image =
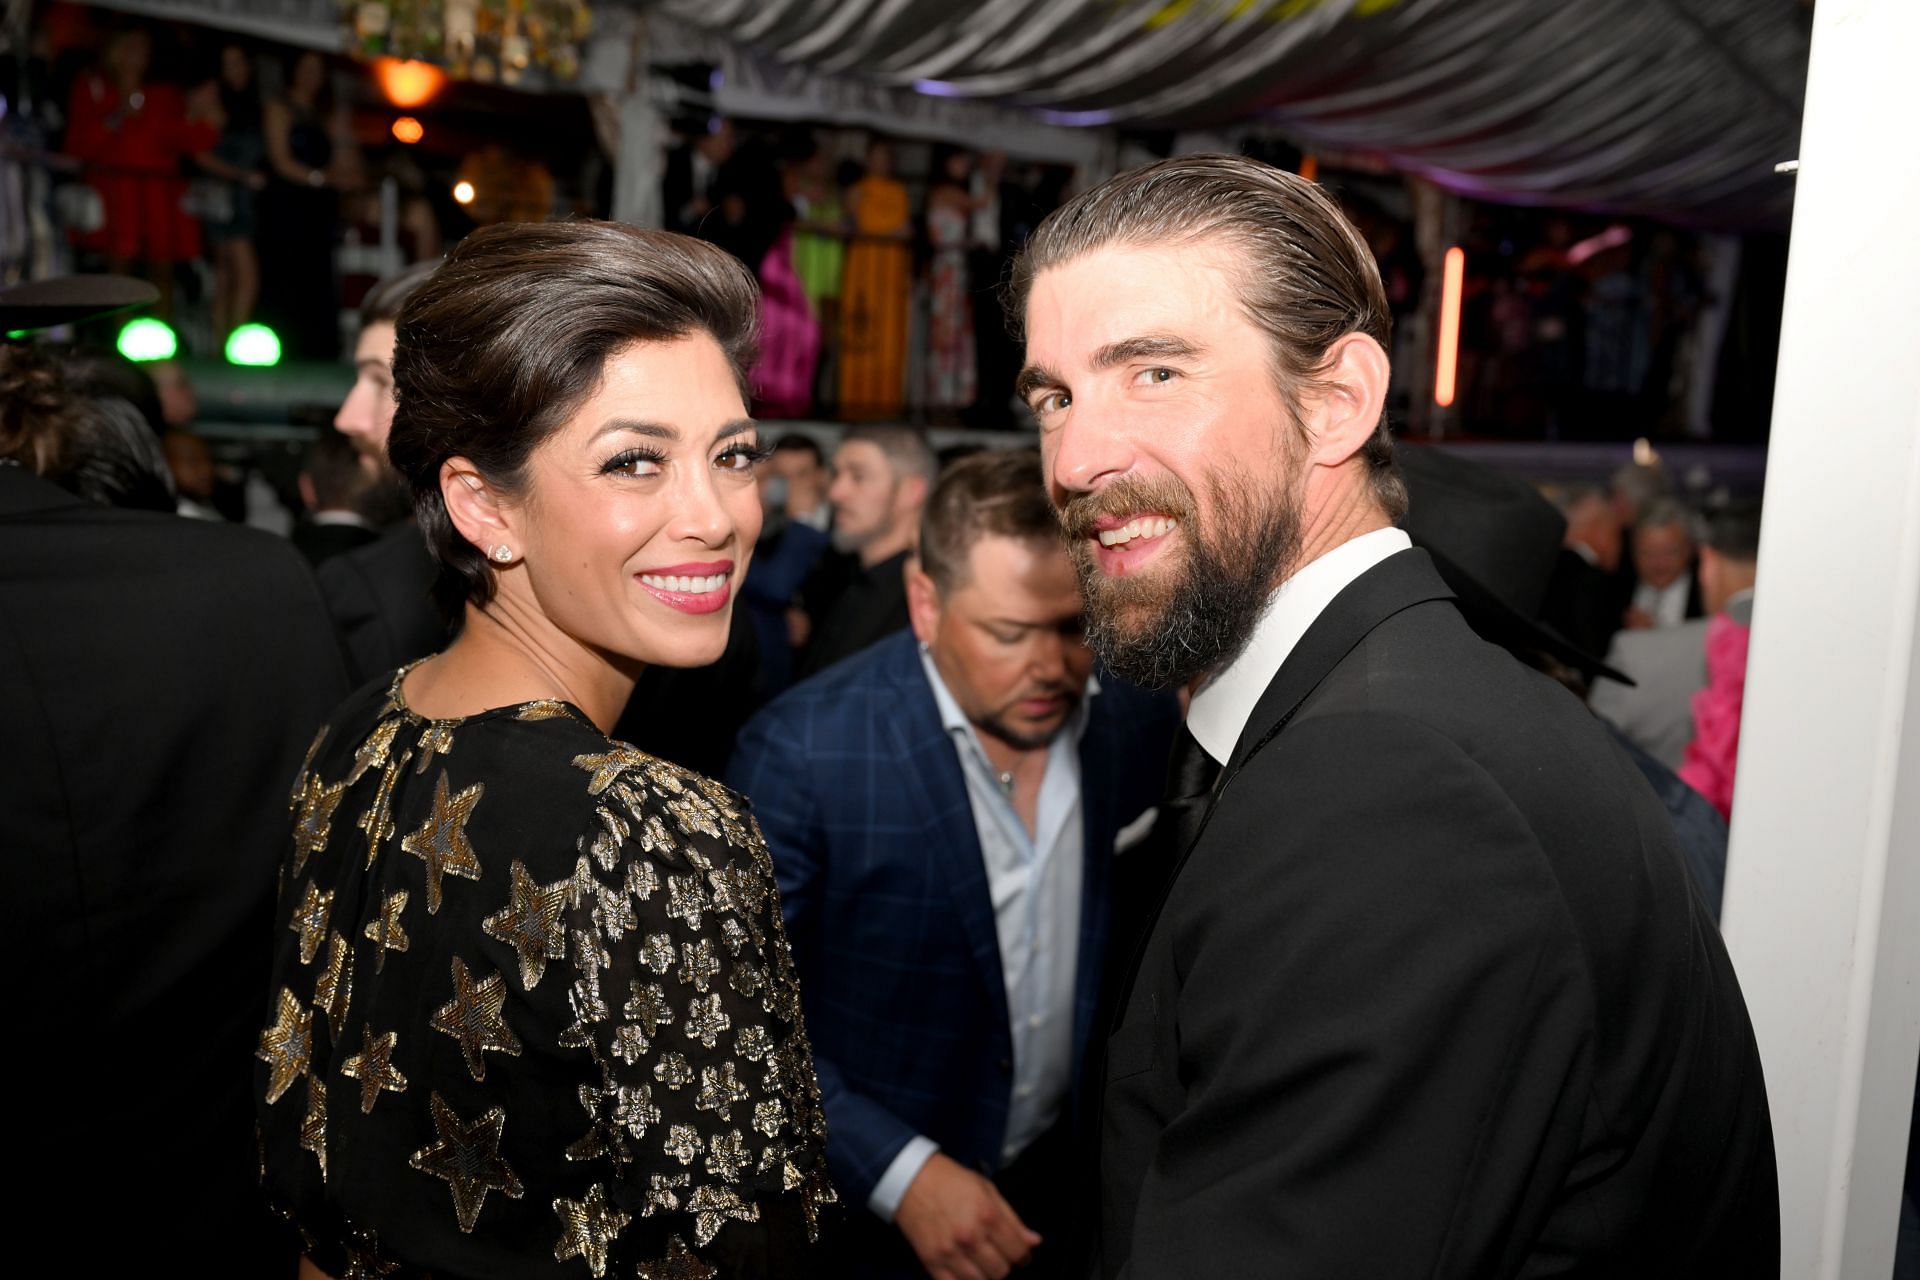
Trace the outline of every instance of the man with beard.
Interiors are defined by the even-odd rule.
[[[406,487],[387,459],[386,443],[396,408],[391,368],[397,321],[404,304],[439,264],[422,262],[376,284],[362,303],[360,332],[354,351],[355,384],[336,414],[334,427],[354,444],[373,483],[362,499],[362,510],[373,524],[389,526],[380,539],[329,559],[318,568],[318,579],[346,653],[353,680],[364,681],[437,651],[448,641],[448,624],[431,600],[438,569],[413,521]]]
[[[775,863],[827,1114],[832,1176],[855,1210],[827,1272],[840,1276],[998,1277],[1025,1260],[1037,1275],[1068,1275],[1073,1261],[1070,1192],[1080,1079],[1100,984],[1116,838],[1152,801],[1174,727],[1175,704],[1093,676],[1081,633],[1080,600],[1033,452],[979,454],[953,465],[930,497],[921,528],[921,563],[908,571],[911,626],[780,697],[745,729],[727,781],[751,796]]]
[[[1388,307],[1372,255],[1332,202],[1311,183],[1236,156],[1188,156],[1122,175],[1066,205],[1035,233],[1015,271],[1011,302],[1028,340],[1021,389],[1039,419],[1048,481],[1087,600],[1093,649],[1122,679],[1195,690],[1173,773],[1196,784],[1193,822],[1131,973],[1122,977],[1105,1061],[1100,1155],[1102,1268],[1106,1276],[1758,1276],[1778,1273],[1778,1202],[1768,1111],[1752,1029],[1717,930],[1690,887],[1665,811],[1609,736],[1565,690],[1474,635],[1428,557],[1392,525],[1406,503],[1382,409],[1388,378]]]

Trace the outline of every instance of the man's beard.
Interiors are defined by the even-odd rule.
[[[1263,614],[1273,589],[1295,569],[1303,543],[1300,499],[1289,487],[1275,490],[1213,472],[1209,477],[1211,525],[1203,529],[1191,491],[1170,476],[1155,481],[1121,480],[1098,494],[1074,499],[1059,512],[1087,612],[1087,641],[1106,668],[1122,679],[1146,689],[1174,689],[1226,666],[1244,647]],[[1103,516],[1128,517],[1150,513],[1176,518],[1184,552],[1179,563],[1158,565],[1141,574],[1115,577],[1100,570],[1094,545],[1095,522]]]
[[[1047,688],[1024,692],[999,711],[990,713],[975,721],[976,728],[1020,750],[1035,750],[1049,745],[1060,733],[1071,719],[1083,691],[1078,689]],[[1041,732],[1024,731],[1014,728],[1009,719],[1014,706],[1020,701],[1030,697],[1047,697],[1062,696],[1070,700],[1066,712],[1051,728]]]
[[[411,487],[403,476],[381,457],[374,476],[364,484],[353,502],[354,508],[363,519],[376,528],[393,526],[411,518],[414,512],[414,502]]]

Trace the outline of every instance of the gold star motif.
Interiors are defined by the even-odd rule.
[[[316,883],[309,881],[302,900],[289,921],[289,929],[300,935],[299,952],[302,964],[311,964],[325,936],[334,895],[332,891],[321,892]]]
[[[331,819],[347,789],[344,783],[325,787],[316,776],[308,775],[299,800],[300,810],[293,829],[294,856],[291,872],[297,876],[301,873],[310,855],[324,847],[329,839]]]
[[[720,994],[716,993],[703,997],[696,996],[691,1003],[681,1029],[688,1039],[697,1041],[708,1049],[714,1048],[720,1035],[731,1028],[731,1019],[722,1006]]]
[[[595,1183],[581,1202],[557,1197],[551,1204],[561,1223],[561,1234],[553,1252],[557,1262],[577,1257],[584,1258],[592,1275],[597,1278],[606,1274],[608,1247],[632,1218],[607,1202],[604,1187]]]
[[[510,866],[511,886],[508,906],[481,921],[483,929],[490,937],[513,946],[518,956],[522,986],[530,992],[544,976],[547,961],[564,959],[566,952],[566,931],[563,918],[573,881],[563,880],[544,886],[537,884],[522,862],[516,859]]]
[[[426,869],[428,912],[436,915],[441,903],[442,876],[448,874],[472,880],[480,879],[482,869],[466,833],[465,827],[484,791],[484,784],[478,784],[451,795],[448,775],[443,770],[437,778],[433,813],[419,830],[403,838],[401,849],[422,859]]]
[[[690,1252],[682,1239],[677,1234],[670,1239],[667,1255],[658,1261],[638,1264],[637,1271],[638,1280],[715,1280],[719,1273],[717,1269],[703,1262]]]
[[[376,1232],[351,1232],[343,1245],[347,1260],[347,1269],[340,1280],[382,1280],[400,1270],[400,1265],[385,1258],[379,1250]]]
[[[484,1051],[491,1050],[514,1056],[521,1055],[521,1043],[504,1021],[505,979],[497,972],[478,983],[474,982],[463,960],[455,956],[450,963],[455,996],[432,1015],[430,1026],[453,1037],[460,1045],[474,1081],[483,1081],[485,1077]]]
[[[463,1121],[435,1091],[429,1098],[436,1141],[411,1155],[410,1167],[448,1182],[461,1232],[472,1233],[488,1191],[496,1191],[512,1199],[520,1199],[524,1191],[519,1180],[499,1152],[506,1116],[504,1109],[495,1106],[469,1124]]]
[[[274,1104],[307,1068],[312,1050],[312,1015],[289,989],[283,987],[278,994],[275,1022],[261,1033],[257,1057],[269,1065],[269,1079],[265,1097],[268,1104]]]
[[[346,1013],[350,1002],[352,981],[351,950],[346,940],[339,932],[330,930],[328,937],[328,959],[315,987],[314,1006],[326,1012],[332,1034],[337,1037],[343,1028]]]
[[[345,781],[349,786],[354,785],[369,769],[383,767],[387,764],[393,745],[404,722],[400,717],[382,720],[355,751],[355,765]]]
[[[309,1074],[307,1083],[308,1111],[300,1126],[298,1146],[313,1153],[317,1158],[323,1182],[326,1178],[327,1160],[325,1134],[327,1119],[325,1086],[316,1076]]]
[[[696,1110],[716,1112],[720,1120],[729,1122],[731,1105],[748,1099],[748,1089],[737,1079],[735,1063],[726,1060],[717,1067],[710,1065],[701,1067],[700,1086],[695,1102]]]
[[[737,1191],[708,1184],[696,1189],[687,1204],[688,1211],[696,1215],[695,1244],[702,1247],[710,1243],[728,1220],[755,1222],[761,1217],[758,1203],[743,1200]]]
[[[322,726],[311,743],[304,757],[289,796],[289,811],[290,815],[297,811],[306,794],[306,787],[313,762],[330,731],[330,726]]]
[[[682,943],[682,965],[678,977],[683,984],[692,985],[697,992],[706,993],[713,978],[719,974],[721,967],[717,952],[711,938],[703,937],[696,942]]]
[[[592,776],[589,782],[589,795],[598,796],[627,770],[637,764],[636,753],[630,750],[616,751],[598,754],[585,754],[575,757],[572,762],[574,766],[591,772]]]
[[[397,759],[389,761],[381,774],[372,804],[357,820],[356,825],[367,835],[366,867],[370,869],[377,857],[381,845],[396,832],[391,811],[392,795],[401,773],[411,756],[410,751]]]
[[[381,1091],[403,1092],[407,1086],[407,1078],[390,1064],[397,1044],[397,1032],[389,1031],[375,1038],[369,1026],[363,1025],[363,1040],[361,1053],[348,1058],[341,1064],[341,1074],[360,1082],[362,1114],[370,1113]]]
[[[379,917],[369,921],[364,930],[364,937],[376,943],[376,973],[383,971],[385,954],[389,951],[404,952],[408,950],[409,940],[401,925],[401,917],[409,897],[408,891],[400,890],[384,897]]]
[[[562,701],[549,699],[525,704],[515,715],[516,720],[530,722],[568,717],[571,713]]]
[[[424,730],[417,744],[421,759],[416,767],[416,774],[424,774],[435,754],[445,755],[451,752],[453,724],[446,722],[432,722]]]

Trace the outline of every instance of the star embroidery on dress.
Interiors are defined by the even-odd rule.
[[[691,1175],[686,1172],[671,1175],[653,1174],[650,1178],[650,1188],[646,1193],[642,1213],[643,1218],[652,1216],[657,1212],[678,1212],[681,1203],[678,1191],[688,1187]]]
[[[604,1187],[595,1183],[581,1202],[556,1197],[551,1206],[561,1222],[561,1234],[554,1248],[555,1261],[564,1261],[577,1257],[584,1259],[592,1275],[597,1278],[605,1276],[609,1246],[632,1218],[607,1202]]]
[[[585,754],[575,757],[572,762],[574,766],[593,773],[588,785],[589,795],[598,796],[627,770],[638,763],[636,752],[629,749],[597,754]]]
[[[299,952],[302,964],[311,964],[325,937],[334,894],[330,891],[321,891],[315,882],[309,881],[304,896],[290,919],[288,928],[300,936]]]
[[[380,776],[373,801],[357,820],[355,825],[367,835],[366,868],[370,869],[377,858],[381,845],[393,835],[396,829],[391,810],[392,795],[401,774],[412,755],[409,750],[396,759],[389,761]]]
[[[741,1170],[751,1163],[751,1156],[741,1131],[734,1129],[723,1135],[716,1136],[710,1141],[708,1156],[704,1166],[707,1173],[730,1183],[737,1182]]]
[[[417,743],[420,759],[415,773],[423,775],[434,756],[447,754],[451,751],[453,739],[451,723],[435,721],[428,724]]]
[[[448,775],[443,769],[436,782],[433,812],[422,827],[402,840],[401,849],[422,859],[426,870],[428,913],[436,914],[441,904],[443,875],[453,875],[472,880],[479,880],[483,871],[464,828],[484,792],[484,784],[478,784],[451,795]]]
[[[765,1137],[772,1138],[777,1136],[784,1122],[784,1103],[778,1099],[768,1099],[755,1104],[753,1115],[753,1127]]]
[[[317,776],[308,775],[299,801],[300,807],[293,831],[294,858],[291,872],[297,876],[301,873],[310,855],[324,847],[329,840],[332,817],[346,791],[345,783],[324,786]]]
[[[668,876],[668,901],[667,914],[670,918],[683,920],[691,930],[700,930],[704,911],[711,910],[711,906],[699,884],[692,876]]]
[[[352,951],[345,938],[337,931],[328,931],[328,960],[315,985],[314,1006],[326,1012],[332,1034],[337,1037],[341,1033],[351,996],[352,974],[351,962]]]
[[[261,1033],[256,1056],[269,1065],[269,1078],[265,1098],[268,1104],[274,1104],[307,1068],[312,1050],[312,1013],[305,1009],[290,989],[283,987],[278,994],[275,1022]]]
[[[572,882],[567,879],[543,886],[538,884],[517,858],[510,866],[511,885],[508,906],[481,921],[483,930],[491,937],[514,947],[518,957],[523,989],[533,990],[545,974],[547,961],[565,958],[567,935],[564,916]]]
[[[405,722],[396,716],[380,722],[355,752],[355,766],[345,781],[350,786],[357,782],[370,769],[386,766],[394,743]]]
[[[410,1167],[448,1182],[461,1232],[472,1233],[488,1192],[493,1191],[517,1200],[523,1196],[522,1184],[499,1152],[506,1116],[504,1109],[496,1106],[469,1123],[464,1122],[436,1091],[429,1097],[436,1141],[411,1155]]]
[[[456,956],[450,961],[454,991],[453,999],[435,1011],[430,1021],[431,1028],[452,1036],[460,1045],[472,1078],[477,1082],[485,1079],[484,1051],[491,1050],[514,1056],[520,1056],[521,1044],[504,1020],[505,980],[498,972],[475,984],[463,960]]]
[[[630,985],[630,995],[622,1011],[625,1018],[640,1024],[648,1036],[657,1035],[661,1027],[672,1024],[674,1016],[668,1004],[663,987],[659,984],[634,981]]]
[[[662,1055],[655,1065],[653,1074],[657,1080],[670,1090],[679,1090],[692,1080],[692,1070],[685,1056],[675,1052],[669,1052]]]
[[[311,768],[320,748],[330,732],[330,726],[322,726],[315,736],[306,752],[289,796],[289,815],[296,813],[307,793],[307,786]]]
[[[307,1083],[308,1110],[299,1129],[298,1147],[312,1152],[317,1159],[323,1183],[327,1174],[326,1130],[327,1116],[326,1090],[323,1082],[310,1072]]]
[[[683,1124],[671,1125],[663,1145],[663,1151],[683,1165],[689,1165],[701,1154],[704,1144],[699,1132],[692,1126]]]
[[[706,1184],[696,1189],[687,1204],[688,1211],[696,1215],[695,1244],[703,1247],[710,1243],[728,1220],[755,1222],[761,1217],[758,1203],[744,1200],[736,1190]]]
[[[385,955],[388,951],[404,952],[408,950],[409,940],[401,925],[401,917],[409,897],[408,890],[399,890],[384,897],[379,916],[369,921],[364,930],[364,937],[376,943],[376,973],[383,971]]]
[[[677,1234],[670,1239],[667,1254],[659,1261],[639,1263],[637,1267],[637,1280],[714,1280],[719,1274],[717,1269],[703,1262],[690,1252],[682,1239]]]
[[[731,1019],[722,1007],[720,994],[716,993],[703,997],[697,996],[691,1001],[682,1029],[687,1038],[698,1041],[704,1048],[713,1049],[716,1045],[720,1035],[731,1028]]]
[[[340,1280],[382,1280],[400,1270],[400,1264],[387,1260],[380,1251],[375,1232],[352,1231],[342,1245],[347,1259],[347,1268]]]
[[[730,1120],[730,1108],[735,1103],[745,1101],[749,1096],[747,1088],[737,1079],[735,1063],[728,1061],[716,1066],[702,1066],[701,1071],[701,1083],[695,1099],[696,1110],[715,1112],[723,1122]]]
[[[682,943],[682,964],[678,976],[679,981],[702,993],[707,993],[712,980],[720,971],[720,962],[711,938],[703,937],[696,942]]]
[[[390,1064],[397,1045],[397,1032],[390,1031],[376,1037],[369,1026],[363,1025],[362,1053],[347,1058],[341,1065],[341,1074],[360,1083],[362,1114],[369,1114],[382,1091],[403,1092],[407,1086],[407,1078]]]

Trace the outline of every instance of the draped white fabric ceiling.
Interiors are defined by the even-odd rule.
[[[1807,58],[1809,16],[1802,0],[947,0],[662,0],[655,10],[742,44],[771,60],[946,96],[1003,101],[1029,108],[1049,123],[1194,128],[1263,120],[1307,146],[1369,153],[1461,192],[1490,199],[1643,213],[1715,226],[1785,225],[1792,188],[1772,167],[1795,156]]]

